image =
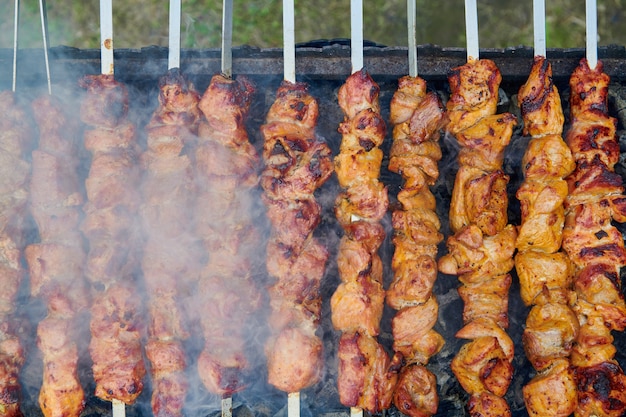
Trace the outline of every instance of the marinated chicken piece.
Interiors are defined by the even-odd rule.
[[[431,357],[440,351],[444,344],[444,340],[442,336],[432,329],[437,321],[438,315],[438,304],[435,298],[430,298],[428,301],[422,304],[404,308],[397,312],[392,321],[392,332],[394,339],[393,347],[395,352],[400,352],[404,360],[408,363],[417,363],[426,365]]]
[[[90,348],[94,378],[96,382],[95,396],[108,401],[116,400],[129,404],[133,404],[142,391],[145,372],[141,341],[144,333],[141,319],[142,311],[138,296],[135,292],[135,277],[139,263],[139,236],[135,221],[139,203],[137,189],[140,177],[137,167],[138,147],[135,141],[135,128],[128,120],[128,92],[124,85],[115,81],[112,75],[85,76],[79,84],[88,91],[81,105],[81,118],[88,126],[84,138],[85,147],[91,154],[91,164],[85,186],[88,200],[84,207],[85,219],[81,228],[90,243],[85,271],[88,279],[91,283],[94,302],[91,313],[91,335]]]
[[[536,305],[531,309],[526,321],[526,328],[523,333],[522,340],[527,357],[537,371],[541,371],[552,364],[556,359],[569,357],[579,330],[578,318],[568,305],[557,303],[548,303],[541,305]]]
[[[76,141],[78,127],[72,118],[68,117],[64,103],[53,97],[47,95],[35,99],[32,104],[35,119],[39,128],[40,137],[38,150],[33,151],[30,208],[39,231],[40,241],[30,245],[24,250],[31,277],[31,294],[44,302],[49,314],[39,323],[37,331],[37,344],[42,354],[44,372],[39,397],[39,404],[45,417],[79,417],[85,406],[84,392],[78,377],[78,352],[76,341],[80,336],[75,332],[77,315],[90,303],[84,284],[84,264],[86,257],[79,229],[81,210],[84,199],[80,190],[78,172],[78,147]]]
[[[271,229],[266,249],[266,264],[270,279],[268,285],[269,301],[271,309],[269,320],[270,332],[265,348],[268,367],[268,382],[277,388],[288,393],[298,392],[318,382],[323,372],[323,343],[316,333],[321,315],[320,287],[329,253],[313,234],[320,221],[321,209],[314,196],[315,191],[325,183],[332,173],[331,149],[315,133],[318,115],[317,101],[310,95],[306,84],[283,81],[276,94],[276,98],[266,116],[266,123],[260,128],[264,138],[263,155],[264,167],[260,177],[260,184],[264,192],[262,198],[266,207]]]
[[[509,272],[514,265],[513,257],[517,235],[515,226],[508,224],[508,199],[507,190],[509,178],[502,169],[504,154],[517,121],[513,113],[496,114],[501,73],[492,61],[471,59],[464,65],[453,69],[448,76],[451,94],[446,106],[448,119],[446,130],[456,137],[459,145],[458,168],[452,193],[449,215],[450,228],[454,234],[448,237],[446,244],[448,252],[438,260],[439,272],[457,276],[461,285],[457,290],[464,303],[463,318],[464,326],[456,336],[470,339],[453,358],[451,368],[460,384],[471,395],[467,407],[471,416],[510,416],[511,412],[504,398],[512,379],[512,343],[505,331],[509,324],[508,311],[508,293],[512,280]]]
[[[493,277],[488,277],[476,283],[465,282],[463,286],[458,288],[458,292],[464,304],[463,315],[463,323],[469,323],[479,318],[488,318],[494,321],[503,329],[507,329],[509,324],[508,315],[508,294],[512,279],[510,275],[497,275]]]
[[[577,394],[576,379],[572,368],[567,358],[553,360],[549,367],[541,371],[527,384],[523,388],[523,393],[524,399],[529,416],[540,416],[569,417],[574,411],[578,402]]]
[[[471,417],[511,417],[511,412],[507,402],[503,398],[488,392],[482,392],[480,393],[471,395],[468,404],[468,412]]]
[[[552,80],[552,70],[551,65],[545,57],[539,56],[535,56],[533,64],[528,78],[526,82],[520,89],[518,93],[518,100],[524,121],[524,134],[534,138],[552,135],[560,137],[563,132],[564,115],[563,115],[560,96],[557,89]]]
[[[399,377],[394,391],[393,402],[401,413],[410,417],[427,417],[436,414],[439,402],[439,397],[436,389],[437,385],[436,376],[423,366],[417,365],[409,365],[404,368]]]
[[[571,292],[572,285],[574,277],[574,268],[568,257],[564,252],[546,253],[534,251],[525,251],[516,253],[515,260],[515,265],[520,284],[520,294],[523,301],[526,306],[538,304],[537,298],[543,294],[544,290],[555,292],[561,289],[565,289]]]
[[[149,361],[152,384],[152,411],[155,416],[172,417],[181,415],[188,385],[185,373],[187,362],[183,341],[189,337],[187,318],[182,302],[196,283],[201,270],[199,249],[193,223],[189,221],[194,201],[194,187],[192,157],[200,115],[197,105],[200,99],[199,95],[178,69],[172,69],[159,80],[159,104],[147,126],[147,148],[141,157],[143,174],[140,186],[142,201],[139,211],[143,224],[145,239],[141,263],[147,294],[149,316],[148,339],[146,346],[146,355]]]
[[[483,119],[496,113],[499,85],[502,79],[501,74],[494,62],[486,59],[472,60],[462,66],[452,69],[448,77],[450,88],[452,93],[446,106],[449,120],[447,130],[454,135],[477,124]]]
[[[621,177],[613,171],[619,155],[619,146],[615,136],[616,121],[608,115],[608,89],[609,77],[603,73],[603,65],[599,61],[594,69],[590,68],[586,59],[582,59],[570,78],[570,104],[572,124],[566,136],[566,140],[576,161],[576,170],[567,178],[570,193],[567,200],[563,247],[576,267],[575,288],[577,301],[573,307],[581,326],[571,357],[577,382],[578,400],[575,416],[614,416],[623,415],[626,411],[624,384],[626,380],[623,370],[614,361],[616,350],[611,330],[622,331],[626,328],[626,309],[620,283],[620,269],[626,265],[626,254],[623,237],[611,221],[624,222],[624,206],[618,201],[624,201]]]
[[[390,359],[375,337],[379,334],[385,296],[383,285],[383,267],[378,251],[384,239],[385,232],[380,222],[386,214],[388,207],[387,188],[378,180],[382,161],[382,152],[379,147],[383,143],[386,132],[386,125],[380,114],[379,97],[380,88],[365,71],[354,72],[339,89],[338,102],[344,114],[344,119],[338,130],[342,135],[339,155],[335,159],[335,168],[341,189],[335,201],[335,216],[344,231],[337,260],[341,282],[331,299],[332,322],[336,330],[343,332],[339,347],[339,367],[338,384],[341,403],[347,406],[361,408],[374,414],[390,406],[398,369],[390,369]],[[402,362],[400,356],[394,361]]]
[[[391,361],[381,345],[373,337],[357,332],[347,332],[342,334],[339,344],[338,353],[339,370],[338,375],[338,388],[340,400],[343,405],[363,409],[372,412],[379,412],[390,407],[392,399],[393,390],[397,380],[397,374],[401,364],[398,356],[394,356],[393,361]]]
[[[502,349],[497,338],[490,336],[481,336],[462,346],[459,352],[452,360],[451,368],[463,388],[471,395],[489,392],[499,397],[504,396],[512,380],[513,374],[513,366]]]
[[[251,82],[243,76],[234,80],[215,74],[198,105],[205,118],[199,125],[198,146],[195,152],[195,180],[197,187],[194,218],[197,234],[202,242],[207,260],[201,272],[193,310],[197,313],[204,337],[204,347],[198,358],[198,373],[205,386],[210,392],[223,396],[229,396],[247,387],[250,367],[247,348],[250,343],[246,326],[261,303],[261,295],[255,283],[254,274],[259,262],[255,254],[260,238],[255,226],[253,216],[254,187],[258,184],[259,156],[249,141],[244,124],[255,89]],[[319,208],[313,204],[303,205],[301,211],[289,211],[294,214],[287,219],[289,236],[295,241],[306,231]],[[281,209],[267,210],[277,218]]]
[[[569,367],[571,352],[579,331],[578,318],[571,308],[575,296],[572,290],[574,268],[567,255],[559,251],[562,245],[565,216],[564,204],[570,190],[565,178],[575,169],[575,163],[570,150],[562,138],[564,118],[559,93],[553,82],[551,64],[543,57],[535,57],[529,78],[519,91],[518,98],[524,123],[524,134],[532,136],[521,163],[525,179],[516,194],[521,206],[521,223],[516,244],[518,251],[515,264],[520,281],[521,295],[525,304],[532,307],[527,317],[522,340],[527,357],[538,373],[523,389],[525,402],[529,415],[554,416],[569,416],[575,408],[577,399],[572,371]]]
[[[20,405],[21,397],[21,389],[18,378],[20,370],[25,360],[21,342],[15,330],[16,325],[14,315],[16,307],[16,298],[25,272],[21,262],[25,239],[24,224],[28,194],[28,182],[30,178],[30,164],[27,156],[32,150],[35,134],[32,127],[32,122],[25,109],[20,105],[12,92],[6,91],[0,93],[0,169],[2,176],[0,187],[0,283],[3,289],[0,299],[0,408],[6,417],[21,417]]]

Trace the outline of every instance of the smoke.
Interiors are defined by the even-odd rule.
[[[337,248],[342,232],[334,217],[334,203],[339,188],[334,175],[315,195],[322,208],[322,220],[315,234],[331,252],[321,289],[323,301],[320,334],[324,343],[325,361],[322,381],[301,393],[302,416],[345,417],[349,411],[339,403],[336,387],[337,369],[336,349],[339,336],[330,323],[330,298],[339,282],[336,262]],[[439,416],[463,416],[466,396],[449,369],[450,361],[462,343],[453,336],[461,326],[462,304],[456,291],[458,283],[456,278],[440,274],[434,288],[440,305],[440,317],[435,329],[445,337],[446,344],[441,352],[432,358],[429,367],[437,375],[440,400]],[[267,305],[247,323],[229,323],[233,326],[245,326],[251,363],[248,388],[233,396],[233,414],[237,417],[257,416],[266,417],[286,416],[287,395],[274,389],[266,381],[266,369],[263,348],[269,333],[264,320],[267,314]],[[18,299],[18,313],[20,337],[27,348],[26,361],[20,376],[25,416],[41,417],[37,401],[42,372],[41,355],[36,347],[35,334],[37,323],[46,316],[46,305],[40,300],[31,298],[27,279],[22,286]],[[146,145],[145,128],[157,104],[158,80],[166,71],[161,60],[157,63],[149,59],[137,65],[144,77],[128,71],[133,68],[127,65],[115,77],[128,86],[130,95],[130,117],[139,132],[138,144],[142,150]],[[221,399],[204,388],[197,371],[197,357],[204,342],[199,327],[191,326],[191,337],[184,343],[188,358],[186,373],[190,388],[187,394],[185,412],[187,417],[220,416]],[[344,81],[340,76],[326,79],[307,78],[311,94],[319,100],[320,114],[317,132],[330,146],[335,156],[338,152],[341,138],[337,128],[343,117],[336,101],[337,90]],[[507,397],[512,406],[514,416],[524,415],[520,392],[531,371],[521,348],[521,334],[526,311],[519,297],[515,278],[510,299],[511,335],[518,348],[515,359],[516,375]],[[248,134],[255,149],[260,152],[263,144],[260,128],[282,77],[278,75],[267,77],[251,74],[251,78],[257,89],[246,123]],[[52,67],[53,83],[52,90],[76,115],[83,93],[76,82],[87,68],[94,74],[99,72],[99,65],[87,63],[83,67],[67,61],[67,66],[57,63]],[[19,101],[26,105],[46,90],[42,51],[25,51],[19,67],[34,69],[20,73],[18,80]],[[440,164],[441,176],[432,189],[437,199],[439,217],[446,218],[456,170],[457,147],[454,138],[443,134],[441,142],[445,157]],[[93,397],[94,385],[87,348],[89,315],[87,310],[78,326],[82,336],[80,377],[88,397],[84,416],[110,415],[110,404]],[[520,161],[528,139],[523,137],[518,125],[505,155],[504,169],[511,179],[509,184],[510,222],[520,224],[515,191],[521,180]],[[255,260],[254,280],[262,292],[268,281],[263,263],[268,232],[259,189],[254,189],[253,218],[259,223],[261,240],[249,255]],[[197,62],[186,68],[183,60],[183,73],[193,74],[190,78],[200,93],[204,92],[216,68],[203,68]],[[144,391],[135,405],[127,407],[127,416],[134,417],[152,415],[150,404],[151,380],[146,376]],[[381,87],[381,114],[388,121],[390,99],[396,87],[396,79],[374,77]],[[388,155],[383,164],[382,181],[389,187],[390,199],[394,200],[401,186],[400,177],[386,169]],[[391,351],[390,319],[393,313],[386,309],[380,341]],[[387,218],[385,225],[388,237],[380,252],[387,266],[393,253],[390,225]],[[514,95],[517,85],[504,90],[509,99],[502,101],[500,110],[516,112]],[[84,150],[81,155],[80,174],[84,181],[89,169],[90,157]],[[39,239],[34,224],[30,221],[24,230],[28,244]],[[445,83],[437,80],[430,85],[445,99],[447,94]],[[616,334],[616,346],[626,346],[626,336]],[[390,128],[383,148],[387,156],[391,140]],[[57,52],[69,56],[89,53],[68,50]],[[161,56],[162,51],[145,51],[144,56]],[[442,233],[449,235],[448,221],[442,221]],[[623,99],[626,95],[623,89],[615,89],[615,94]],[[385,271],[385,282],[392,280],[388,266]],[[400,416],[398,410],[389,410],[386,416]],[[0,86],[8,88],[7,78],[3,77]],[[184,212],[191,218],[192,207]],[[625,361],[621,353],[617,360]],[[446,250],[442,243],[440,254]]]

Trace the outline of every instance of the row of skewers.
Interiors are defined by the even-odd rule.
[[[318,105],[303,83],[296,83],[292,37],[285,36],[285,79],[261,129],[265,143],[259,157],[242,127],[254,88],[245,78],[231,79],[226,55],[222,75],[216,75],[202,97],[183,76],[173,47],[168,72],[160,81],[159,106],[146,127],[147,148],[142,154],[136,143],[136,128],[127,120],[128,92],[113,77],[112,27],[103,23],[102,75],[82,78],[81,85],[88,91],[80,115],[87,128],[83,144],[92,156],[83,199],[76,163],[76,126],[51,95],[32,103],[40,135],[38,148],[33,151],[31,179],[25,164],[34,133],[24,126],[18,146],[12,145],[14,168],[6,237],[11,240],[27,197],[41,240],[25,248],[33,296],[45,299],[49,314],[38,326],[38,344],[45,364],[40,403],[45,416],[79,416],[85,399],[77,377],[77,350],[71,331],[76,314],[91,303],[91,353],[97,397],[113,402],[116,417],[142,393],[144,373],[152,375],[152,409],[156,416],[181,415],[186,389],[184,340],[190,336],[183,299],[201,325],[207,344],[198,359],[199,374],[208,390],[224,397],[223,416],[229,413],[228,398],[241,389],[247,363],[244,333],[228,325],[236,313],[244,322],[261,303],[252,275],[254,261],[243,256],[260,241],[250,217],[254,188],[260,183],[271,227],[267,248],[271,336],[266,347],[269,383],[289,394],[289,415],[299,415],[298,392],[320,380],[322,344],[317,334],[321,313],[319,290],[329,252],[312,234],[321,219],[314,193],[335,171],[342,190],[336,200],[336,216],[344,232],[337,261],[341,282],[331,300],[333,326],[340,332],[338,387],[341,403],[352,408],[352,414],[377,413],[393,404],[408,416],[434,415],[437,410],[436,377],[427,369],[428,360],[442,348],[445,340],[433,329],[439,309],[432,288],[438,271],[459,276],[459,293],[465,304],[459,338],[469,339],[452,362],[452,370],[470,397],[468,408],[470,415],[511,415],[503,398],[512,380],[513,345],[507,334],[507,302],[513,264],[518,270],[525,303],[532,306],[524,335],[524,348],[538,375],[523,389],[529,415],[621,415],[626,405],[623,395],[624,375],[614,358],[610,330],[624,330],[626,309],[619,287],[619,271],[624,258],[623,240],[610,221],[624,219],[621,178],[612,171],[616,162],[615,123],[606,113],[607,80],[591,52],[572,77],[573,126],[565,143],[561,138],[563,120],[546,59],[539,55],[520,96],[525,132],[533,137],[525,158],[525,183],[517,194],[522,204],[522,224],[518,229],[506,221],[508,177],[502,171],[502,156],[517,119],[511,114],[495,114],[500,76],[493,62],[478,59],[477,36],[468,36],[468,64],[453,70],[449,78],[452,94],[445,107],[418,76],[413,55],[410,75],[401,79],[391,106],[393,141],[389,167],[405,180],[392,221],[394,232],[393,282],[388,292],[383,289],[383,266],[378,250],[386,234],[381,222],[388,209],[387,189],[378,179],[386,130],[378,102],[378,87],[363,68],[360,2],[353,2],[353,73],[339,91],[338,100],[346,118],[339,128],[343,138],[333,166],[330,149],[315,133]],[[430,186],[438,179],[439,139],[442,128],[455,136],[460,143],[459,167],[451,204],[448,253],[437,261],[437,245],[443,240]],[[377,340],[384,302],[397,311],[392,323],[394,341],[392,358]],[[142,360],[142,307],[135,287],[139,269],[148,292],[147,370]],[[15,391],[22,350],[8,327],[3,348],[12,366],[10,393]],[[13,289],[23,273],[15,267],[21,242],[8,240],[5,265],[14,265]],[[285,27],[292,27],[293,9],[286,1]],[[19,416],[15,394],[3,407]],[[143,218],[142,230],[150,231],[141,243],[135,216]],[[101,16],[110,16],[110,4],[103,0]],[[188,206],[198,213],[192,223],[187,216]],[[88,240],[88,252],[82,248],[82,235]],[[224,300],[246,300],[226,306]],[[468,19],[468,32],[478,28]]]

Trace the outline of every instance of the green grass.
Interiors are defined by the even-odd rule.
[[[119,48],[138,48],[151,45],[167,46],[168,40],[168,3],[164,0],[115,0],[114,5],[114,47]],[[498,48],[532,44],[532,2],[528,0],[478,0],[479,16],[480,46],[484,48]],[[99,0],[56,0],[47,2],[51,46],[66,45],[82,48],[99,48]],[[233,45],[247,45],[263,47],[280,47],[282,43],[282,2],[262,0],[235,0]],[[418,43],[461,47],[465,44],[463,0],[417,0],[418,16]],[[348,0],[334,1],[328,0],[324,2],[296,1],[296,42],[303,42],[316,39],[350,37],[349,13],[350,4]],[[214,48],[220,45],[222,1],[183,0],[181,36],[183,48]],[[405,0],[364,0],[364,38],[381,44],[403,46],[407,44]],[[546,3],[548,48],[585,47],[584,2],[579,0],[551,0]],[[626,44],[626,31],[620,29],[626,24],[626,0],[598,0],[599,44]],[[22,2],[21,10],[20,47],[41,47],[41,33],[38,12],[38,1]],[[0,22],[0,47],[12,47],[13,1],[3,0],[0,12],[4,18]]]

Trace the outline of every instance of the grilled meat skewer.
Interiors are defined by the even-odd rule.
[[[201,237],[209,260],[201,271],[195,310],[202,326],[205,340],[204,348],[198,360],[198,372],[207,389],[216,394],[229,397],[234,393],[243,390],[247,384],[246,374],[250,367],[246,326],[261,303],[260,291],[255,284],[253,274],[260,261],[251,255],[256,254],[260,238],[253,220],[254,189],[258,183],[259,157],[248,139],[244,123],[255,90],[252,84],[244,77],[233,80],[220,75],[214,75],[198,106],[207,120],[201,122],[198,135],[199,143],[195,152],[196,176],[198,191],[195,214],[197,235]]]
[[[385,139],[386,125],[380,114],[379,101],[379,87],[364,69],[352,74],[341,87],[338,94],[339,105],[344,113],[344,119],[339,128],[342,138],[339,155],[335,159],[335,170],[342,190],[336,199],[335,214],[344,231],[337,260],[341,282],[331,299],[332,322],[335,329],[342,332],[338,350],[339,364],[338,387],[341,404],[377,413],[390,406],[401,358],[397,356],[393,363],[376,338],[380,331],[380,322],[384,308],[383,267],[378,251],[385,237],[385,230],[380,222],[387,212],[388,204],[387,188],[378,180],[383,156],[380,146]]]
[[[578,320],[571,308],[573,299],[572,287],[573,269],[568,257],[560,251],[565,214],[563,205],[568,193],[568,188],[564,178],[572,172],[575,166],[573,157],[562,136],[564,118],[558,91],[552,82],[552,71],[549,62],[543,57],[535,57],[528,81],[520,89],[518,97],[524,123],[524,133],[532,136],[521,164],[526,179],[516,193],[521,205],[522,221],[516,243],[518,251],[515,259],[523,300],[527,306],[533,306],[527,318],[523,338],[525,353],[538,374],[522,389],[529,416],[570,416],[577,404],[576,386],[569,358],[574,341],[578,335],[579,325]]]
[[[563,233],[563,246],[575,268],[574,288],[577,296],[574,309],[581,327],[571,354],[578,391],[578,403],[575,416],[622,416],[626,411],[626,377],[614,357],[616,352],[611,331],[623,331],[626,327],[626,306],[620,283],[620,269],[626,265],[626,251],[622,234],[611,222],[626,222],[626,199],[621,178],[613,169],[619,158],[619,147],[616,137],[616,120],[608,115],[608,93],[609,77],[603,71],[602,62],[598,62],[595,69],[590,68],[586,59],[582,59],[570,78],[570,106],[572,123],[565,139],[577,164],[575,170],[566,178],[569,194],[565,203],[565,225]]]
[[[48,314],[39,324],[37,330],[37,344],[43,355],[43,379],[39,397],[39,404],[45,417],[78,417],[84,409],[85,397],[83,389],[78,378],[77,317],[88,305],[89,299],[84,280],[84,269],[86,258],[79,226],[84,198],[81,189],[78,171],[78,125],[65,112],[65,107],[57,98],[46,95],[36,99],[32,104],[35,119],[39,128],[39,147],[33,151],[30,209],[39,231],[40,241],[29,245],[24,251],[30,274],[32,296],[40,298],[47,304]]]
[[[85,218],[82,224],[82,231],[90,243],[85,274],[91,284],[93,301],[91,312],[91,333],[90,350],[96,387],[95,396],[107,401],[118,400],[126,404],[133,404],[142,391],[145,369],[141,340],[143,335],[142,320],[142,300],[137,293],[135,281],[139,264],[139,232],[136,219],[139,202],[137,188],[139,183],[138,154],[135,128],[128,120],[128,93],[124,85],[115,81],[113,75],[95,75],[82,78],[79,84],[88,91],[81,107],[81,119],[89,126],[84,135],[84,146],[92,155],[89,175],[86,180],[86,192],[88,201],[84,208]]]
[[[145,237],[142,266],[148,297],[150,321],[146,354],[151,366],[152,388],[152,409],[155,416],[164,417],[181,416],[188,385],[186,373],[187,359],[183,341],[189,337],[188,318],[184,308],[186,299],[192,300],[192,291],[197,281],[201,263],[201,253],[193,228],[192,215],[195,191],[192,155],[201,114],[197,106],[201,97],[176,68],[171,70],[159,80],[159,104],[147,126],[147,149],[142,156],[143,177],[142,184],[143,203],[140,210]]]
[[[435,198],[429,188],[439,177],[438,162],[442,156],[438,141],[441,129],[446,121],[442,104],[435,93],[427,91],[426,83],[422,78],[406,76],[400,79],[398,89],[392,98],[390,119],[394,125],[389,170],[401,174],[404,180],[403,189],[397,194],[401,207],[393,213],[392,222],[395,231],[394,238],[395,250],[392,262],[394,279],[386,294],[386,303],[398,311],[392,322],[394,341],[394,350],[403,356],[403,365],[394,393],[393,401],[397,409],[410,417],[421,417],[435,414],[438,407],[436,377],[425,367],[431,357],[443,347],[444,341],[442,336],[432,329],[438,317],[438,305],[432,289],[437,276],[436,247],[444,238],[439,232],[440,222],[435,211]]]
[[[28,157],[34,144],[35,135],[29,115],[23,107],[19,105],[14,94],[8,90],[0,93],[0,153],[3,180],[0,187],[0,280],[3,290],[0,299],[0,409],[5,417],[21,417],[20,404],[21,390],[18,378],[19,371],[25,360],[22,345],[15,331],[14,315],[16,307],[16,297],[25,273],[20,260],[24,247],[24,229],[25,211],[29,194],[28,187],[31,171],[30,163]]]
[[[277,91],[275,100],[267,114],[265,123],[261,128],[264,139],[263,155],[264,167],[260,180],[264,193],[262,197],[267,209],[271,230],[267,248],[267,268],[271,281],[268,291],[271,310],[269,321],[271,334],[265,348],[268,365],[268,382],[284,392],[295,393],[318,382],[322,374],[323,366],[322,341],[316,334],[319,324],[321,312],[320,284],[325,270],[328,254],[326,248],[312,235],[320,220],[320,207],[313,194],[332,174],[331,150],[315,133],[318,114],[318,102],[310,95],[306,84],[283,81]]]
[[[458,158],[459,166],[455,181],[450,209],[450,225],[454,235],[447,239],[448,254],[439,259],[439,271],[457,276],[462,285],[458,290],[464,303],[463,320],[465,325],[455,336],[471,340],[462,347],[453,360],[451,367],[460,384],[470,395],[468,407],[471,416],[511,416],[510,408],[503,398],[513,377],[513,343],[505,331],[508,327],[508,292],[512,279],[508,273],[513,266],[513,256],[517,234],[514,226],[507,223],[508,199],[506,189],[509,178],[502,170],[503,153],[510,140],[516,119],[512,114],[495,114],[501,77],[499,70],[491,60],[473,60],[452,70],[449,79],[452,94],[447,104],[449,123],[446,129],[456,137],[461,147]]]

